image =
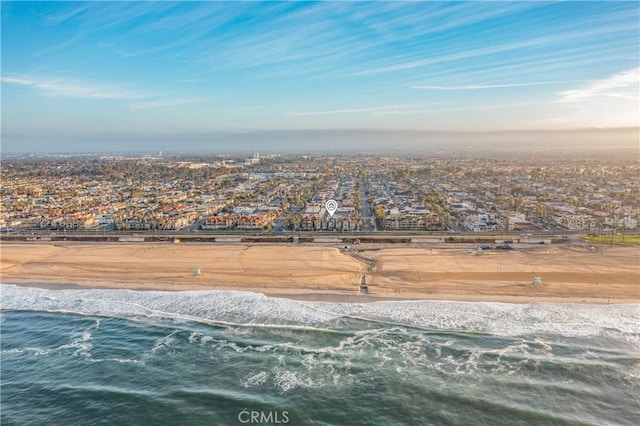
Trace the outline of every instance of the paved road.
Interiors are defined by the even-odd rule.
[[[263,237],[269,236],[267,232],[241,231],[230,232],[226,231],[204,231],[200,230],[196,233],[183,233],[163,231],[159,232],[153,231],[131,231],[127,232],[117,231],[103,231],[97,232],[93,231],[83,231],[59,232],[41,231],[14,233],[2,233],[0,237],[3,241],[20,240],[31,238],[50,238],[55,241],[67,238],[85,238],[89,240],[94,237],[108,238],[130,237],[134,236],[138,237],[163,238],[169,239],[178,238],[226,238]],[[438,231],[386,232],[330,232],[326,231],[312,232],[303,232],[281,231],[276,233],[282,237],[301,236],[313,238],[318,237],[343,237],[378,239],[386,240],[396,238],[430,237],[445,238],[452,237],[459,241],[463,240],[488,239],[509,239],[516,240],[524,237],[517,232],[503,233],[482,232],[474,233],[470,232],[458,233]],[[551,231],[537,232],[527,238],[531,239],[563,238],[562,234]],[[564,237],[574,242],[581,241],[582,232],[565,232]]]
[[[369,203],[366,188],[366,183],[364,179],[360,177],[360,216],[362,224],[361,231],[366,232],[374,232],[377,230],[374,216],[373,211]]]

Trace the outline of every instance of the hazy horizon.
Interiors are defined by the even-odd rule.
[[[486,150],[529,151],[563,149],[576,150],[609,149],[639,149],[638,142],[640,128],[614,128],[610,129],[581,129],[552,131],[538,130],[487,132],[431,131],[410,130],[398,131],[379,129],[324,129],[205,133],[201,134],[159,135],[154,136],[129,134],[76,137],[65,142],[72,142],[75,149],[67,148],[63,141],[56,143],[58,136],[52,135],[46,140],[21,139],[20,143],[13,142],[11,136],[3,139],[2,154],[101,153],[147,153],[161,151],[168,153],[241,153],[260,151],[267,153],[315,153],[346,152],[350,153],[391,152],[405,151],[410,152],[425,152],[467,150]]]
[[[524,145],[559,148],[632,147],[638,143],[640,6],[634,2],[257,2],[2,2],[2,152],[224,151],[265,150],[276,152],[325,150],[433,150],[465,147],[519,149]]]

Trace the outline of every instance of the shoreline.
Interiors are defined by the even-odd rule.
[[[51,289],[127,289],[135,291],[178,291],[201,290],[245,291],[294,300],[363,303],[387,301],[438,300],[481,302],[527,303],[531,302],[616,304],[640,302],[640,247],[618,247],[592,252],[585,246],[542,247],[469,255],[464,247],[458,250],[442,249],[436,246],[362,245],[352,252],[325,245],[230,244],[213,246],[206,244],[90,244],[15,243],[2,246],[0,253],[0,281],[6,284]],[[358,292],[362,275],[366,276],[369,295]],[[533,276],[542,276],[542,285],[533,285]],[[194,268],[203,270],[201,275],[194,274]]]
[[[500,303],[517,304],[540,303],[577,304],[594,304],[603,305],[626,304],[640,304],[640,299],[619,299],[585,298],[579,299],[568,297],[546,297],[506,296],[496,297],[492,296],[472,295],[440,294],[435,297],[392,297],[383,295],[337,292],[332,290],[312,292],[302,292],[295,289],[273,289],[277,291],[262,291],[256,288],[244,289],[224,287],[191,289],[175,288],[168,289],[137,287],[115,287],[107,284],[99,285],[93,285],[70,283],[47,282],[43,283],[25,282],[2,282],[1,285],[14,285],[20,287],[58,291],[63,290],[128,290],[138,292],[166,292],[173,293],[195,291],[234,291],[261,294],[268,297],[298,301],[340,303],[409,302],[429,301],[483,303]]]

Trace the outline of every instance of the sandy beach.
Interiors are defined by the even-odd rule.
[[[353,248],[358,251],[344,252],[337,247],[328,245],[236,244],[67,243],[3,243],[0,252],[0,270],[2,283],[58,286],[73,284],[88,287],[170,290],[236,289],[299,299],[367,301],[395,299],[429,299],[518,302],[540,301],[555,302],[634,303],[640,302],[640,246],[599,246],[597,250],[590,250],[588,245],[553,245],[520,247],[512,251],[486,251],[481,254],[468,254],[466,248],[458,246],[440,246],[364,245]],[[360,295],[359,286],[362,274],[366,274],[369,295]],[[533,285],[534,276],[542,277],[542,285]],[[196,267],[200,269],[200,275],[195,274]]]

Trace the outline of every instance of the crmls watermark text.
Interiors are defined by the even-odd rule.
[[[290,420],[288,411],[248,411],[247,409],[243,409],[238,415],[239,422],[245,424],[287,424]]]

